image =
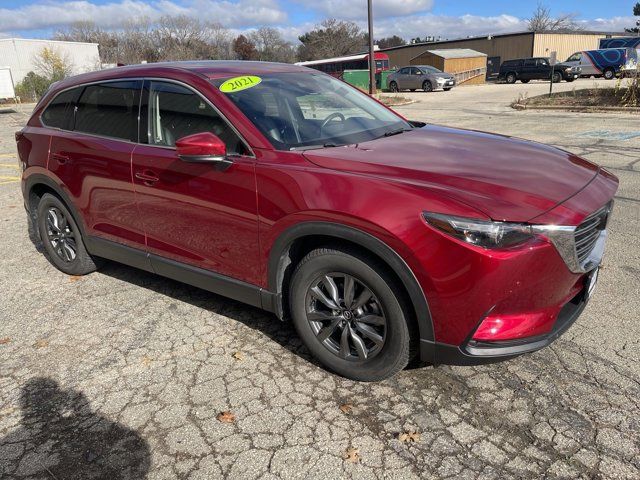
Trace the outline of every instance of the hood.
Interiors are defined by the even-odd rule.
[[[434,73],[430,74],[434,77],[439,78],[444,78],[448,79],[453,78],[455,77],[451,74],[446,72],[441,72],[439,73]]]
[[[430,125],[401,134],[350,146],[304,151],[308,160],[319,166],[331,169],[388,178],[427,187],[478,209],[494,220],[525,222],[550,210],[582,189],[597,175],[599,167],[565,151],[528,141],[479,132]]]

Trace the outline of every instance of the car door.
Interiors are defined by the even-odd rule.
[[[537,64],[536,79],[547,79],[551,78],[551,66],[548,60],[544,58],[540,58],[536,60]]]
[[[69,123],[52,135],[48,166],[52,174],[58,177],[84,221],[88,235],[97,237],[140,249],[145,249],[144,229],[137,209],[131,177],[131,157],[138,134],[137,120],[142,82],[138,80],[121,80],[92,84],[74,89],[74,106],[69,115]]]
[[[419,68],[415,67],[410,67],[410,87],[408,88],[414,89],[418,89],[422,88],[422,84],[424,80],[423,72]]]
[[[208,100],[186,85],[165,81],[147,80],[144,85],[141,112],[141,139],[133,154],[133,180],[138,205],[145,228],[148,251],[152,254],[177,262],[201,268],[250,283],[259,284],[257,208],[255,185],[255,160],[245,143]],[[233,162],[226,170],[213,163],[191,163],[178,158],[174,143],[185,136],[204,132],[212,132],[225,142],[229,159]],[[155,270],[161,272],[168,265],[151,256],[151,261]]]
[[[537,72],[537,64],[536,59],[525,59],[519,77],[522,80],[529,80],[533,79],[538,78],[536,74]]]
[[[410,87],[411,82],[410,81],[410,67],[405,67],[400,69],[397,73],[396,81],[399,89],[408,89],[414,87]]]

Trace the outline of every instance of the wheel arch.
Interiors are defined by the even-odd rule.
[[[356,228],[336,223],[315,221],[298,224],[284,231],[272,245],[267,264],[268,290],[275,295],[274,301],[278,304],[273,309],[281,319],[287,315],[288,302],[287,298],[288,288],[287,280],[296,264],[310,251],[321,246],[341,244],[355,247],[378,258],[398,280],[404,289],[419,330],[420,339],[434,341],[433,324],[425,295],[415,275],[401,256],[384,242],[372,235]]]
[[[34,227],[37,227],[36,222],[37,205],[44,194],[49,193],[57,196],[66,206],[72,215],[75,222],[81,231],[82,236],[85,237],[85,226],[82,218],[79,214],[67,193],[54,180],[47,176],[42,174],[31,174],[25,181],[24,191],[25,205],[30,219]]]

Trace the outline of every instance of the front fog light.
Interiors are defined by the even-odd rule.
[[[526,242],[534,237],[531,226],[526,224],[502,222],[494,222],[461,217],[450,216],[427,212],[423,212],[424,217],[428,224],[441,231],[453,237],[465,242],[488,249],[501,248],[506,248]]]

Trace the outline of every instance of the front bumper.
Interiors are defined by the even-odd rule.
[[[458,346],[424,340],[420,344],[420,356],[423,361],[438,364],[463,365],[474,365],[501,361],[516,357],[523,354],[539,350],[549,345],[570,328],[580,315],[588,303],[589,297],[589,276],[585,276],[585,281],[582,290],[568,302],[564,306],[559,313],[551,331],[547,334],[507,341],[485,342],[473,340],[471,335],[462,345]]]

